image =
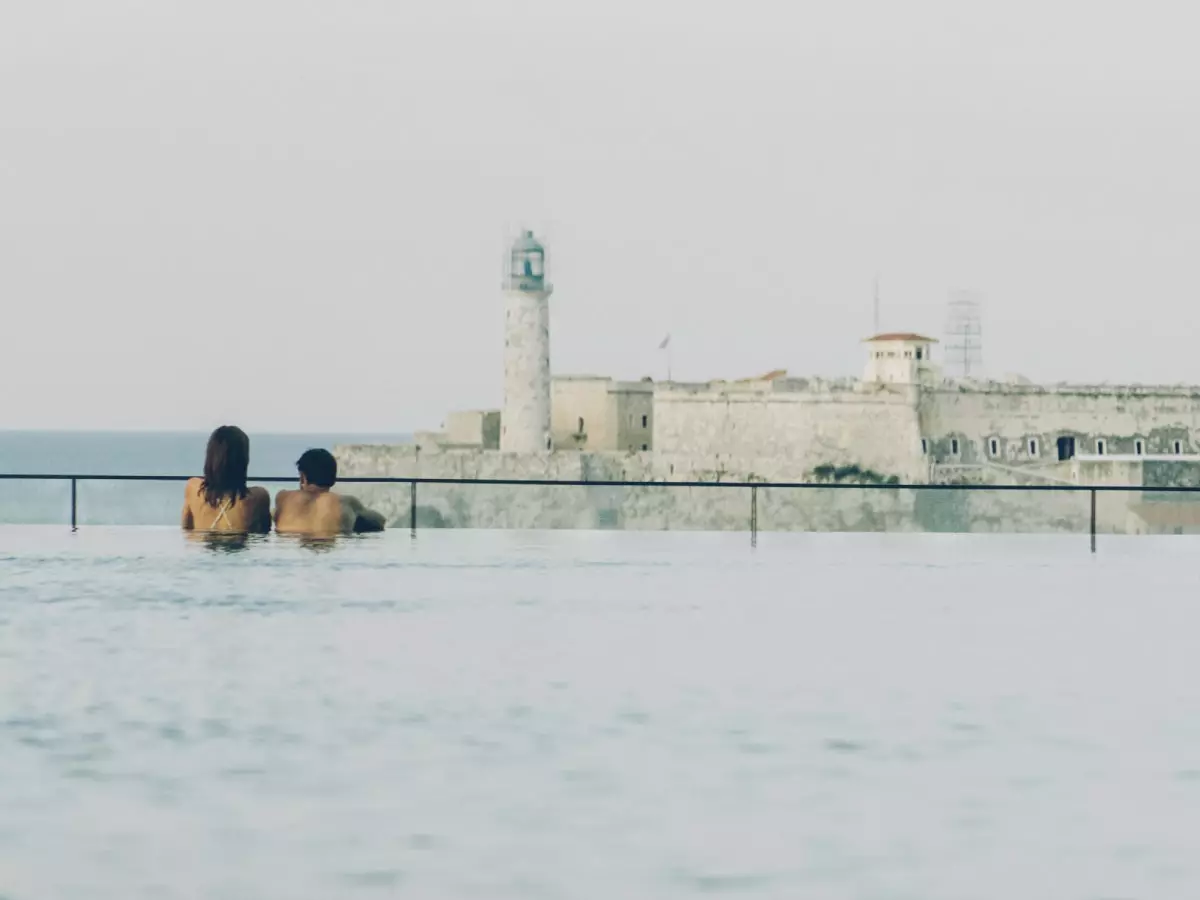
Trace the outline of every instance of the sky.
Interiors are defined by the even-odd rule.
[[[793,375],[854,375],[862,370],[877,275],[883,328],[942,335],[950,291],[969,288],[984,300],[983,371],[1044,381],[1200,382],[1194,351],[1200,280],[1200,56],[1193,47],[1198,15],[1184,3],[1036,2],[639,2],[328,0],[0,0],[0,428],[148,428],[204,430],[228,421],[252,430],[399,432],[438,426],[446,409],[500,407],[503,339],[500,281],[507,244],[524,227],[544,238],[552,282],[552,365],[555,373],[666,377],[660,340],[670,332],[675,379],[736,378],[786,367]]]

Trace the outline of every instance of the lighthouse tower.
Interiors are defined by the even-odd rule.
[[[501,420],[500,450],[510,452],[538,453],[551,450],[551,383],[549,353],[549,299],[553,287],[545,281],[545,250],[527,230],[512,246],[510,271],[503,285],[505,305],[504,399]]]

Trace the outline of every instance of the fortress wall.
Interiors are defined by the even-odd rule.
[[[771,460],[771,466],[808,474],[818,465],[855,465],[907,481],[923,481],[926,469],[920,454],[920,436],[914,389],[887,385],[873,385],[866,389],[838,391],[816,390],[660,389],[655,396],[653,448],[660,454],[689,457],[705,468],[718,469],[747,460]]]
[[[1041,387],[994,384],[983,386],[948,386],[922,391],[920,406],[921,433],[927,438],[934,461],[952,461],[951,438],[958,438],[960,445],[959,462],[980,463],[988,458],[988,440],[994,436],[999,442],[999,456],[995,461],[1010,465],[1057,459],[1057,439],[1064,435],[1075,436],[1077,453],[1095,453],[1097,437],[1107,439],[1107,454],[1133,454],[1135,438],[1143,438],[1147,454],[1172,454],[1175,439],[1183,441],[1183,453],[1195,452],[1200,445],[1200,392],[1193,388],[1115,387],[1099,386]],[[1029,438],[1037,438],[1039,452],[1036,459],[1028,453]]]

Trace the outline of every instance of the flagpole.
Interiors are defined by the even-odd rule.
[[[874,335],[880,334],[880,307],[879,284],[879,275],[877,271],[875,278],[874,289],[873,321]]]

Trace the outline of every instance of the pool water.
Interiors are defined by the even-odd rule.
[[[233,544],[186,537],[172,528],[0,527],[0,897],[9,898],[627,898],[1077,898],[1186,897],[1200,895],[1199,545],[1190,538],[1107,539],[1094,558],[1081,537],[764,534],[752,551],[744,534],[465,532],[388,533],[319,544],[272,536]]]

